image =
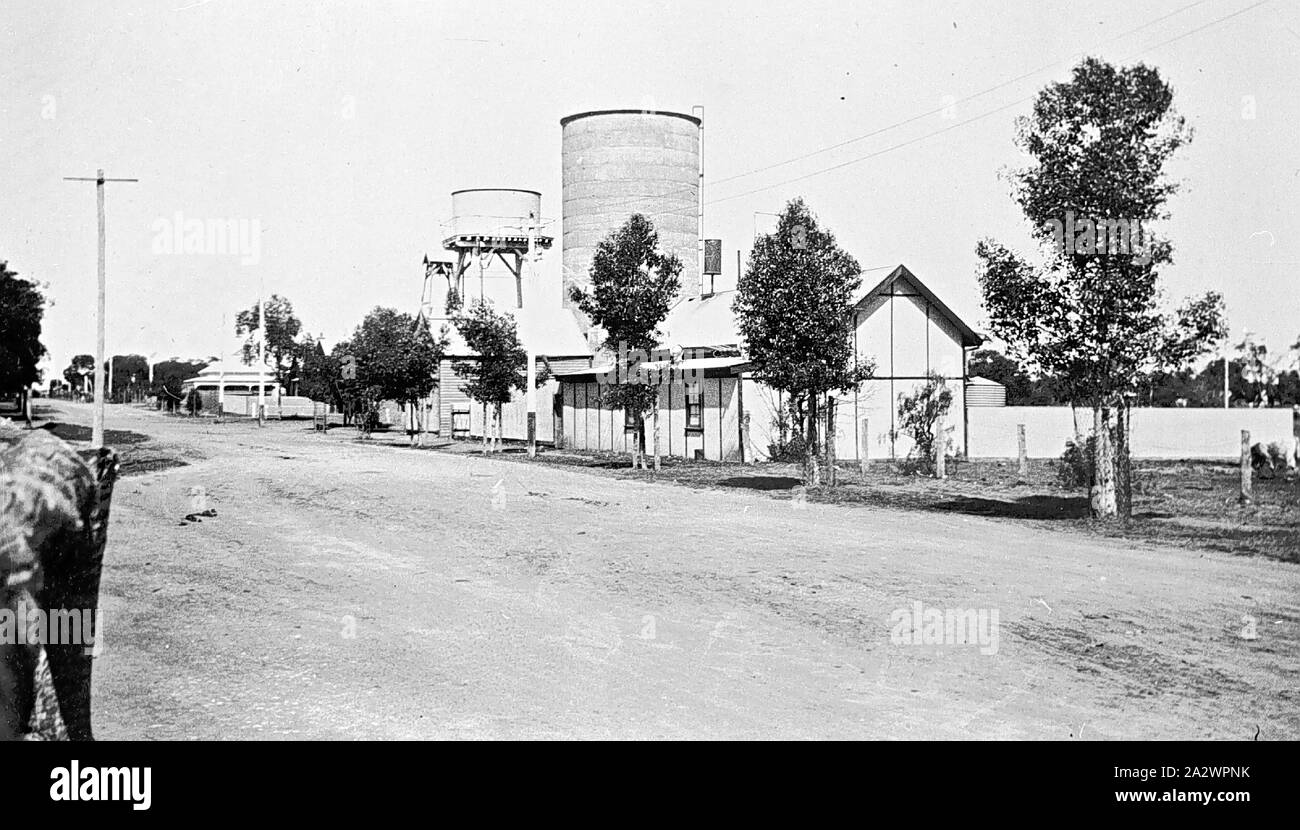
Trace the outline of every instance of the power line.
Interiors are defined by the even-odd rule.
[[[786,180],[733,195],[709,201],[708,204],[717,204],[794,183],[855,164],[942,134],[1034,99],[1038,93],[1035,93],[969,119],[862,156]],[[1271,0],[1260,0],[1258,2],[1232,13],[1221,17],[1183,33],[1139,50],[1120,59],[1125,60],[1180,40],[1237,17],[1266,4]]]
[[[1204,4],[1210,0],[1197,0],[1126,31],[1067,58],[1055,61],[940,107],[879,128],[869,133],[783,161],[717,180],[713,184],[721,184],[780,167],[853,144],[944,111],[950,106],[969,101],[1006,87],[1127,37]],[[709,200],[705,204],[717,204],[795,182],[913,144],[922,139],[941,134],[955,128],[997,113],[1029,100],[1035,96],[1031,95],[979,116],[941,129],[916,139],[900,143],[868,155],[798,177],[730,196]],[[606,207],[629,207],[652,200],[693,196],[693,190],[684,189],[661,194],[641,194],[605,204]],[[1189,36],[1268,2],[1262,0],[1254,5],[1142,50],[1146,51]]]
[[[1103,46],[1108,45],[1209,1],[1198,0],[1172,12],[1156,18],[1082,51],[1074,53],[1071,57],[1055,61],[939,107],[879,128],[865,134],[779,162],[745,172],[714,180],[714,186],[791,164],[850,145],[942,112],[959,104],[970,101],[1006,87],[1084,55]]]
[[[1031,95],[1017,100],[969,119],[955,123],[944,128],[890,146],[863,156],[858,157],[806,174],[730,196],[711,200],[707,204],[716,204],[737,199],[807,179],[862,162],[886,153],[912,145],[1020,105],[1035,96]]]

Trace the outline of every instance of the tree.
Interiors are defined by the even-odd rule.
[[[1011,406],[1042,406],[1069,403],[1061,397],[1057,382],[1051,377],[1033,377],[1021,363],[994,349],[981,349],[972,354],[967,365],[968,375],[993,380],[1006,388],[1006,405]]]
[[[1269,354],[1267,345],[1255,333],[1247,331],[1244,336],[1243,341],[1236,346],[1241,362],[1241,375],[1243,380],[1252,386],[1254,394],[1247,398],[1255,406],[1267,407],[1270,403],[1270,392],[1278,380],[1279,372]]]
[[[355,331],[350,343],[350,354],[356,366],[356,386],[362,399],[370,406],[380,400],[392,400],[415,407],[438,386],[438,368],[448,341],[445,332],[435,339],[426,322],[390,308],[375,307]]]
[[[1147,224],[1166,217],[1164,204],[1177,187],[1164,176],[1165,163],[1192,135],[1173,107],[1173,92],[1156,70],[1141,64],[1121,69],[1091,57],[1075,67],[1070,81],[1052,84],[1039,93],[1030,116],[1018,120],[1017,145],[1033,159],[1028,167],[1012,174],[1013,194],[1043,247],[1045,263],[1037,268],[993,240],[983,239],[976,248],[982,263],[981,288],[992,331],[1027,368],[1057,378],[1070,402],[1092,408],[1098,458],[1095,467],[1093,513],[1100,518],[1128,517],[1131,488],[1127,447],[1129,396],[1135,395],[1144,378],[1160,369],[1174,369],[1208,350],[1198,314],[1216,306],[1210,295],[1183,307],[1190,315],[1164,313],[1160,306],[1158,266],[1172,261],[1172,245],[1152,234]]]
[[[112,386],[109,392],[109,400],[115,401],[126,400],[134,391],[143,391],[148,384],[149,364],[146,357],[139,355],[116,355],[111,357],[112,369]]]
[[[852,299],[861,282],[859,262],[838,247],[832,234],[822,229],[802,199],[794,199],[781,212],[775,233],[757,236],[732,306],[754,370],[769,386],[785,394],[792,423],[801,425],[804,447],[804,483],[819,486],[822,477],[818,459],[818,411],[823,400],[831,391],[850,392],[872,376],[874,364],[854,353],[852,343]]]
[[[358,380],[356,360],[351,339],[346,339],[335,344],[328,355],[326,366],[332,367],[335,373],[332,388],[337,398],[336,402],[343,412],[344,425],[348,425],[356,414],[366,405],[366,395]]]
[[[936,373],[932,372],[927,374],[926,382],[911,393],[900,398],[898,409],[898,431],[911,437],[914,443],[912,452],[922,470],[930,471],[935,458],[935,442],[940,437],[937,433],[952,404],[953,396],[943,377]],[[952,427],[946,427],[942,430],[946,434]]]
[[[199,372],[208,365],[210,361],[198,360],[184,360],[174,357],[154,365],[154,382],[150,392],[157,396],[159,408],[165,408],[169,411],[174,411],[182,405],[185,399],[182,386],[183,381],[198,376]]]
[[[338,360],[325,352],[322,340],[308,335],[303,336],[296,358],[300,363],[298,371],[299,382],[297,394],[318,401],[329,401],[341,406],[338,396],[337,384],[340,379]]]
[[[70,365],[63,370],[63,377],[75,393],[82,393],[92,389],[94,381],[93,373],[95,364],[95,356],[88,354],[81,354],[76,356],[71,360]]]
[[[490,301],[479,299],[453,318],[454,326],[476,358],[455,361],[452,368],[456,375],[468,381],[459,388],[471,399],[483,405],[485,414],[490,405],[494,415],[496,427],[496,450],[500,451],[502,407],[513,398],[514,391],[527,389],[528,353],[519,339],[515,319],[508,313],[495,313]],[[483,437],[485,450],[489,445],[489,429],[485,416]],[[538,387],[545,383],[550,375],[544,371],[535,378]]]
[[[658,416],[659,382],[651,382],[641,373],[639,364],[655,351],[660,339],[659,325],[664,321],[680,287],[681,262],[675,255],[662,253],[658,247],[658,235],[651,221],[642,214],[633,214],[623,226],[610,234],[598,244],[590,270],[590,291],[573,286],[569,296],[579,310],[604,331],[603,349],[615,356],[620,365],[603,386],[602,404],[636,415],[637,431],[633,460],[634,467],[645,452],[645,416],[652,411],[655,423],[655,465],[658,469]]]
[[[31,385],[40,382],[40,374],[37,365],[47,352],[40,340],[45,301],[40,289],[36,284],[18,277],[17,273],[10,270],[6,261],[0,259],[0,392],[24,392]]]
[[[294,314],[292,303],[288,299],[273,293],[264,303],[267,323],[265,341],[266,355],[270,357],[277,384],[283,388],[287,388],[292,360],[300,348],[297,338],[302,328],[301,322]],[[246,338],[242,348],[243,362],[251,366],[257,358],[258,352],[260,320],[259,305],[255,303],[252,307],[236,314],[236,334]]]

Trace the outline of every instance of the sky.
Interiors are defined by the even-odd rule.
[[[974,245],[985,236],[1029,251],[1029,229],[1010,195],[1006,172],[1027,163],[1013,143],[1015,121],[1045,84],[1066,79],[1082,55],[1155,66],[1175,90],[1175,105],[1196,133],[1168,167],[1181,188],[1160,231],[1173,240],[1175,262],[1161,271],[1171,300],[1212,289],[1224,292],[1233,338],[1251,329],[1279,352],[1300,338],[1300,204],[1300,4],[1251,0],[1043,2],[637,2],[296,3],[183,0],[108,3],[6,2],[0,20],[6,51],[0,71],[0,261],[47,286],[47,377],[56,377],[75,354],[94,351],[96,224],[94,185],[62,178],[96,174],[140,180],[107,185],[108,351],[199,358],[229,350],[235,314],[263,290],[288,296],[308,331],[336,343],[378,304],[415,313],[421,297],[424,254],[439,254],[456,188],[513,187],[540,190],[547,229],[559,239],[560,117],[594,108],[705,109],[705,236],[724,240],[722,289],[735,284],[735,259],[787,200],[800,195],[866,270],[904,263],[976,329],[983,327]],[[176,222],[231,223],[249,242],[242,255],[169,246]]]

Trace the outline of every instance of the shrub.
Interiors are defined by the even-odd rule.
[[[1074,441],[1067,441],[1061,459],[1061,465],[1058,469],[1058,478],[1061,486],[1071,489],[1090,486],[1093,475],[1096,441],[1095,436],[1089,435],[1082,447]]]
[[[779,441],[769,443],[768,450],[769,459],[778,462],[802,463],[805,457],[805,440],[803,435],[797,433],[783,443]]]
[[[932,466],[936,439],[935,428],[941,418],[946,416],[952,402],[952,394],[942,377],[934,373],[928,373],[926,382],[912,394],[900,398],[898,410],[898,432],[910,436],[915,443],[908,458],[915,457],[922,469],[927,470]]]

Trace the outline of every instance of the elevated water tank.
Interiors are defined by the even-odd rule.
[[[490,238],[508,238],[527,237],[530,214],[538,223],[541,215],[541,195],[537,191],[505,188],[461,189],[452,193],[452,236],[463,238],[481,237]]]
[[[645,214],[657,229],[661,251],[676,254],[682,262],[681,283],[683,296],[699,296],[698,233],[701,120],[693,115],[671,112],[636,110],[601,110],[571,115],[562,119],[562,235],[565,306],[570,305],[569,289],[572,284],[588,286],[590,265],[598,243],[635,213]]]

